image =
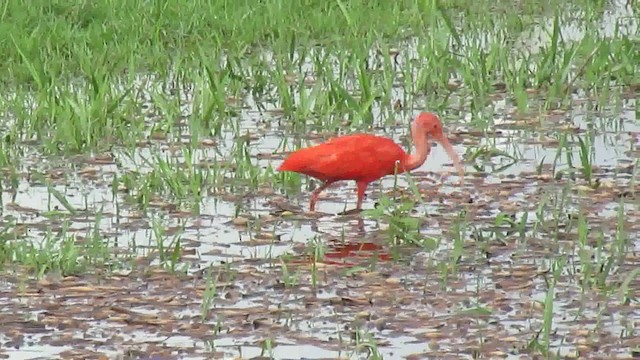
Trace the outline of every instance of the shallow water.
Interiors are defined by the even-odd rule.
[[[625,304],[617,291],[602,289],[593,276],[583,280],[580,274],[613,253],[617,238],[627,236],[629,244],[624,263],[614,265],[606,284],[620,284],[640,262],[635,251],[640,251],[640,208],[637,198],[622,194],[638,192],[637,167],[640,137],[636,95],[595,111],[577,94],[571,111],[532,114],[531,119],[512,118],[513,106],[498,93],[494,100],[494,134],[478,132],[467,119],[443,116],[457,152],[465,157],[465,186],[457,186],[458,176],[441,177],[442,170],[452,168],[440,146],[434,148],[426,163],[411,175],[424,197],[410,215],[423,221],[420,234],[437,239],[435,250],[389,245],[389,221],[336,214],[355,205],[354,183],[336,184],[323,194],[318,205],[319,217],[306,215],[309,191],[304,180],[301,192],[285,192],[268,184],[250,195],[239,197],[241,189],[223,194],[205,188],[198,215],[170,207],[170,199],[155,199],[154,209],[145,215],[111,187],[113,180],[132,172],[147,173],[159,167],[155,155],[179,164],[185,161],[184,150],[165,140],[152,140],[134,150],[114,149],[111,160],[97,162],[95,158],[45,159],[28,151],[16,194],[2,192],[2,225],[15,223],[24,228],[26,239],[43,244],[68,221],[67,234],[83,238],[97,226],[110,247],[139,260],[109,276],[47,277],[39,281],[3,275],[0,306],[12,330],[0,335],[1,354],[17,359],[87,357],[89,352],[73,354],[68,351],[94,351],[106,356],[201,359],[270,356],[279,359],[366,358],[368,347],[388,358],[472,358],[479,355],[512,359],[534,356],[525,348],[541,336],[548,279],[557,261],[567,260],[565,270],[559,273],[553,307],[553,331],[549,336],[549,349],[564,356],[587,355],[629,358],[640,321],[640,307],[635,299]],[[282,139],[295,140],[301,136],[275,124],[282,118],[277,111],[258,112],[254,99],[247,97],[237,119],[242,132],[256,135],[248,148],[253,165],[262,170],[279,166],[280,159],[265,155],[282,152]],[[596,191],[569,185],[565,181],[571,169],[563,151],[557,161],[559,136],[588,135],[593,135],[593,176],[603,184]],[[150,266],[160,264],[153,252],[158,249],[157,229],[167,243],[179,237],[184,250],[179,263],[188,265],[182,278]],[[193,165],[214,160],[233,164],[234,133],[228,130],[212,145],[193,150]],[[619,1],[603,17],[603,36],[615,36],[614,21],[625,21],[627,34],[637,34],[637,21]],[[44,171],[79,214],[59,217],[49,212],[65,208],[46,188],[27,176],[33,170]],[[515,157],[515,163],[500,171],[491,171],[509,162],[505,157],[496,157],[471,164],[472,150],[486,145]],[[388,177],[370,186],[364,207],[370,209],[393,188],[395,179]],[[565,217],[583,210],[592,230],[586,245],[577,245],[577,225]],[[406,144],[409,118],[397,113],[399,124],[383,133]],[[530,50],[547,41],[544,22],[521,40]],[[524,232],[495,222],[499,213],[527,219]],[[210,269],[216,292],[208,312],[201,309],[207,286],[206,269]],[[567,40],[578,40],[581,29],[570,23],[563,28]],[[625,233],[618,232],[620,198],[624,203]],[[185,114],[193,94],[181,92]],[[280,203],[293,208],[291,216],[281,216]],[[571,146],[573,165],[579,164],[578,146]],[[566,174],[554,183],[552,165]],[[397,179],[399,189],[410,187],[404,176]],[[461,247],[460,259],[452,260],[456,247]],[[374,119],[383,118],[380,108],[374,108]],[[316,262],[309,262],[315,251],[322,251]],[[246,224],[234,225],[238,218],[247,218]],[[602,228],[602,247],[595,232]],[[637,292],[637,280],[630,280],[631,288]],[[393,95],[404,99],[401,87]],[[564,190],[569,191],[566,202],[561,199]],[[266,110],[278,110],[267,103]]]

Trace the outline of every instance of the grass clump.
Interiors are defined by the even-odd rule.
[[[109,244],[101,235],[97,228],[89,228],[84,236],[69,230],[71,221],[66,220],[58,232],[51,228],[42,235],[41,242],[30,236],[28,226],[21,224],[9,224],[4,228],[0,230],[0,270],[9,271],[14,270],[25,271],[39,278],[48,273],[52,272],[67,276],[84,274],[94,269],[117,268],[121,266],[113,260]]]

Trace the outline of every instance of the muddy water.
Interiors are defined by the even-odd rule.
[[[640,307],[635,299],[626,303],[616,290],[640,264],[639,251],[640,211],[636,197],[640,128],[635,95],[595,114],[584,102],[567,112],[534,113],[527,119],[513,118],[507,101],[498,94],[495,98],[495,134],[485,135],[472,128],[464,119],[445,118],[457,153],[465,154],[467,178],[464,186],[457,186],[457,175],[442,176],[442,169],[452,169],[441,147],[433,150],[426,164],[412,174],[424,198],[410,215],[421,220],[421,234],[437,238],[436,249],[389,245],[389,221],[336,214],[355,205],[355,187],[353,183],[338,184],[329,189],[318,204],[319,216],[307,215],[308,190],[287,195],[278,190],[262,191],[240,199],[205,189],[198,216],[168,208],[143,214],[110,188],[114,178],[133,171],[148,172],[155,168],[154,155],[171,155],[174,161],[185,161],[180,151],[172,153],[172,144],[156,139],[132,152],[116,148],[111,158],[43,159],[37,156],[27,157],[24,170],[43,169],[79,214],[68,217],[70,234],[84,235],[96,225],[110,246],[134,258],[130,265],[107,276],[90,274],[65,278],[53,274],[37,281],[8,273],[2,276],[0,303],[3,319],[0,354],[15,359],[54,358],[182,358],[187,359],[271,356],[279,359],[366,358],[370,351],[378,351],[386,358],[528,358],[539,352],[528,350],[536,340],[544,344],[543,325],[544,305],[553,268],[565,260],[565,269],[557,273],[552,315],[554,322],[548,341],[551,352],[566,356],[630,358],[638,346],[636,329],[640,322]],[[43,187],[24,177],[16,194],[2,193],[3,222],[13,219],[26,228],[26,239],[41,243],[49,230],[59,231],[62,222],[47,213],[65,207]],[[239,110],[241,131],[258,135],[249,146],[252,163],[262,169],[278,166],[280,159],[262,156],[279,151],[283,136],[295,138],[286,128],[265,127],[279,120],[277,112],[261,112],[251,107]],[[594,176],[602,185],[590,191],[579,178],[575,187],[566,180],[571,170],[564,153],[556,160],[559,136],[586,136],[588,129],[593,137]],[[184,274],[176,275],[156,266],[160,262],[153,252],[158,246],[153,220],[166,232],[166,242],[179,235],[184,249],[180,264],[187,264]],[[583,279],[580,274],[613,252],[615,238],[627,236],[630,247],[612,267],[605,288],[596,284],[596,276]],[[192,162],[229,161],[234,144],[234,133],[225,133],[215,146],[196,149]],[[515,156],[515,163],[498,172],[492,170],[511,160],[499,157],[471,163],[472,150],[485,145]],[[583,247],[577,247],[577,230],[565,218],[582,210],[594,230]],[[384,194],[390,194],[394,180],[389,177],[371,185],[364,207],[372,209]],[[522,234],[506,225],[496,224],[496,216],[501,213],[528,219]],[[405,141],[409,129],[404,124],[385,133],[398,141]],[[215,296],[205,312],[202,307],[207,297],[207,281],[215,283]],[[624,233],[617,231],[619,203],[625,202]],[[291,216],[280,217],[283,202],[293,210]],[[321,250],[311,271],[308,259],[315,251]],[[574,165],[579,163],[578,146],[572,146]],[[462,247],[459,261],[452,260],[457,246]],[[631,280],[632,294],[638,294],[638,281]],[[406,178],[398,178],[399,188],[408,188]],[[249,224],[233,225],[238,218],[250,219]],[[598,245],[597,229],[602,229],[602,246]],[[558,200],[568,188],[567,202]],[[158,199],[159,207],[171,201]],[[95,225],[98,210],[102,220]],[[559,171],[566,174],[553,180]]]
[[[617,36],[628,36],[632,38],[637,38],[638,32],[639,20],[631,7],[625,5],[628,3],[624,0],[614,0],[607,3],[599,19],[593,24],[586,24],[578,20],[578,15],[567,21],[564,21],[561,29],[562,33],[562,37],[564,41],[580,41],[584,36],[587,30],[587,25],[589,33],[596,30],[601,38],[613,38]],[[550,41],[551,35],[553,30],[554,18],[542,19],[540,25],[522,33],[518,40],[521,48],[535,52]]]

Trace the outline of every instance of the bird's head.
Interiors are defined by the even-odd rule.
[[[427,137],[427,141],[435,140],[437,142],[443,147],[452,161],[461,178],[464,176],[464,171],[457,154],[451,145],[448,139],[444,133],[442,124],[439,118],[436,114],[429,112],[421,112],[415,119],[412,130],[417,132],[422,135]]]
[[[416,118],[414,123],[417,128],[427,136],[436,140],[438,140],[441,138],[445,138],[443,132],[443,128],[438,116],[436,114],[428,112],[421,112]]]

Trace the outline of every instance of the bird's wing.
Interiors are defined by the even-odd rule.
[[[286,160],[290,163],[285,166],[285,170],[295,171],[324,180],[359,180],[370,181],[394,172],[395,161],[403,159],[404,151],[390,139],[366,134],[352,135],[334,138],[320,145],[300,150]]]

